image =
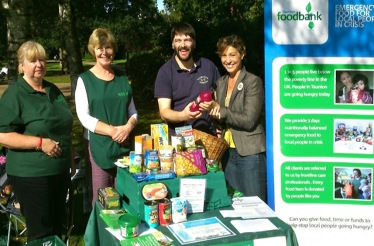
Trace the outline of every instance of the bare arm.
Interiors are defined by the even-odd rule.
[[[160,115],[162,119],[168,122],[175,123],[177,123],[196,119],[200,117],[201,117],[202,113],[198,111],[196,112],[191,112],[189,108],[192,103],[191,101],[186,107],[185,107],[183,111],[176,111],[171,109],[171,99],[167,98],[159,98],[158,101]]]
[[[35,150],[39,145],[40,141],[40,137],[23,135],[15,132],[11,132],[7,133],[0,133],[0,143],[6,147],[12,149],[25,149],[23,150],[31,149]],[[53,139],[46,138],[42,138],[42,140],[41,151],[42,151],[48,155],[54,157],[61,155],[61,149],[58,142],[51,140]]]

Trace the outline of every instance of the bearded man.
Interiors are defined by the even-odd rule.
[[[201,92],[206,91],[210,91],[215,87],[215,83],[220,76],[217,68],[212,61],[195,55],[194,51],[196,47],[196,36],[194,28],[188,23],[183,22],[175,25],[171,31],[171,36],[172,48],[174,52],[173,56],[160,68],[155,82],[154,97],[158,99],[159,112],[162,119],[168,124],[169,132],[169,137],[175,134],[175,128],[187,125],[191,125],[195,128],[211,134],[215,136],[215,130],[211,119],[207,111],[199,110],[193,113],[190,109],[191,104],[194,102]]]

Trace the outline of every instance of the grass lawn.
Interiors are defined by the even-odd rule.
[[[139,116],[137,125],[133,132],[133,136],[144,134],[150,134],[150,124],[159,123],[161,122],[158,112],[157,102],[155,101],[150,102],[140,101],[135,101],[136,106]],[[74,198],[74,224],[75,226],[69,241],[69,245],[74,246],[83,246],[84,244],[83,238],[87,222],[89,217],[89,213],[83,213],[83,193],[79,192],[75,192]],[[70,83],[70,79],[69,75],[61,75],[61,73],[58,61],[48,61],[47,66],[47,74],[45,78],[47,80],[54,83]],[[84,166],[84,161],[82,137],[82,128],[75,114],[75,109],[72,105],[72,111],[75,115],[73,130],[73,144],[76,150],[78,151],[82,158],[83,168]],[[7,229],[7,219],[4,214],[0,214],[0,246],[2,246],[2,239],[5,240]],[[13,231],[11,237],[12,240],[10,245],[23,245],[26,241],[26,237],[22,236],[18,238],[15,237]],[[83,63],[86,70],[92,66],[92,61],[88,61]],[[113,62],[117,65],[123,65],[125,61],[123,60]]]

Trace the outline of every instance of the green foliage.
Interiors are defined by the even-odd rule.
[[[193,25],[196,31],[197,38],[197,53],[213,61],[223,74],[224,70],[218,57],[215,53],[216,49],[216,44],[219,38],[234,34],[241,36],[244,40],[247,49],[247,53],[245,65],[248,70],[262,77],[264,66],[264,57],[263,53],[264,47],[264,21],[263,14],[264,2],[261,0],[220,0],[216,1],[204,0],[189,0],[187,5],[186,0],[164,0],[166,9],[169,16],[168,20],[172,22],[181,21],[186,21]]]
[[[1,10],[3,9],[0,8],[0,45],[0,59],[4,59],[6,58],[7,44],[7,26],[5,13],[2,11]]]
[[[126,73],[133,87],[135,103],[140,117],[134,135],[149,133],[149,124],[161,122],[157,108],[157,103],[154,99],[154,83],[159,69],[171,56],[170,32],[173,24],[180,21],[190,22],[196,30],[197,36],[197,47],[196,51],[199,55],[212,60],[223,74],[224,70],[218,57],[215,52],[218,39],[224,36],[235,34],[239,35],[244,39],[247,49],[247,53],[245,65],[248,70],[262,77],[264,72],[264,18],[263,14],[264,0],[164,0],[166,10],[161,13],[157,12],[155,0],[130,1],[124,0],[92,0],[90,1],[70,1],[76,22],[78,38],[82,55],[84,61],[93,61],[91,56],[87,51],[87,44],[90,35],[95,28],[102,27],[108,28],[115,34],[119,47],[119,51],[116,55],[116,59],[130,58],[126,62],[127,68]],[[53,56],[64,40],[58,13],[58,0],[32,0],[38,11],[34,20],[33,38],[39,41],[46,49],[47,53]],[[48,62],[46,79],[54,83],[70,83],[69,75],[62,76],[58,62]],[[83,240],[84,228],[87,218],[81,215],[83,211],[76,211],[76,222],[82,222],[82,230],[74,227],[71,245],[84,245]],[[0,56],[6,57],[7,42],[6,21],[0,21]],[[82,127],[76,119],[74,125],[73,142],[79,153],[82,154]],[[0,20],[6,20],[2,7],[0,5]],[[92,63],[85,63],[84,71],[91,67]],[[118,65],[124,65],[124,60],[118,61],[113,62]],[[81,204],[80,200],[77,204]]]
[[[163,57],[158,50],[152,52],[146,53],[141,53],[133,55],[130,59],[128,63],[128,67],[127,74],[132,87],[134,92],[134,101],[148,101],[153,100],[154,90],[154,84],[159,68],[165,63],[168,58]]]

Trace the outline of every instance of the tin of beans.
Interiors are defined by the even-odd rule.
[[[146,226],[150,228],[154,228],[158,226],[159,224],[158,205],[158,203],[154,201],[148,201],[144,203],[144,211]]]
[[[165,199],[160,200],[158,204],[159,206],[158,210],[159,212],[159,224],[165,226],[163,225],[167,225],[171,224],[172,217],[171,212],[171,202],[170,200],[165,198]]]

